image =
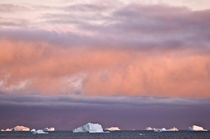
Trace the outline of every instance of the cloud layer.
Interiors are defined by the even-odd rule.
[[[200,52],[200,53],[188,50],[163,50],[165,51],[149,50],[116,49],[96,48],[82,48],[68,47],[70,48],[49,45],[44,43],[29,43],[1,41],[1,49],[0,53],[1,57],[0,63],[1,69],[1,81],[0,87],[2,92],[12,94],[19,92],[28,94],[59,95],[72,95],[79,94],[77,95],[110,96],[116,95],[121,96],[144,96],[179,97],[193,97],[200,98],[209,97],[209,91],[210,89],[208,84],[210,80],[209,68],[210,60],[209,55],[204,52]]]
[[[1,94],[30,94],[53,95],[68,95],[72,96],[76,95],[89,96],[141,96],[172,97],[209,98],[210,86],[209,88],[210,76],[210,43],[209,39],[210,33],[210,11],[206,8],[198,8],[184,4],[180,5],[176,3],[172,4],[154,3],[149,4],[132,2],[120,1],[119,4],[108,1],[101,4],[95,1],[84,3],[71,2],[66,1],[66,5],[58,4],[52,4],[48,6],[35,3],[24,3],[24,0],[19,4],[12,3],[1,3],[0,8],[0,86]],[[24,15],[30,13],[30,17]],[[10,11],[5,13],[5,9]],[[39,9],[35,13],[34,9]],[[19,16],[15,16],[16,11]]]

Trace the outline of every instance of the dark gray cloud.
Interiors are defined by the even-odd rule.
[[[99,107],[105,105],[109,106],[110,105],[117,106],[126,105],[132,107],[132,106],[157,104],[168,105],[210,105],[209,99],[193,99],[179,98],[149,97],[125,97],[121,96],[111,97],[96,97],[98,96],[92,97],[78,96],[74,97],[66,96],[48,96],[30,95],[20,96],[16,95],[10,96],[5,95],[1,95],[0,98],[0,105],[18,105],[45,106],[73,106],[90,107],[94,106]]]

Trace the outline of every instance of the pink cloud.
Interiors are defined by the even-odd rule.
[[[24,87],[22,84],[20,92],[24,94],[28,94],[39,93],[43,95],[74,95],[78,93],[82,95],[93,96],[147,96],[170,97],[185,97],[202,98],[209,97],[210,88],[208,84],[210,80],[209,69],[210,60],[209,56],[204,53],[199,53],[199,54],[189,50],[183,50],[183,52],[176,50],[152,51],[143,50],[137,51],[125,49],[87,48],[78,48],[72,47],[68,48],[42,43],[31,43],[21,42],[1,41],[0,54],[0,63],[1,83],[0,88],[1,90],[10,94],[17,92],[21,83],[25,82]],[[4,88],[13,88],[13,90],[9,90]]]

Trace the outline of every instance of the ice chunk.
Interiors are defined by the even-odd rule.
[[[84,132],[95,133],[99,133],[103,132],[103,129],[101,125],[97,123],[88,123],[84,125],[73,130],[73,133]]]
[[[51,131],[49,132],[55,131],[55,128],[53,127],[48,128],[48,127],[43,130],[45,131]]]
[[[159,129],[160,132],[165,131],[167,131],[166,128],[163,128]]]
[[[8,128],[4,130],[5,129],[1,129],[1,131],[30,131],[30,128],[23,126],[16,126],[13,128]]]
[[[148,127],[144,130],[153,131],[155,129],[151,127]]]
[[[202,127],[196,125],[192,125],[194,126],[188,128],[189,130],[194,131],[208,131]]]
[[[179,131],[179,129],[175,127],[171,128],[166,131]]]
[[[151,131],[159,132],[168,131],[177,131],[179,130],[175,127],[169,129],[163,128],[158,129],[158,128],[147,127],[146,130]]]
[[[113,131],[119,131],[121,129],[118,127],[109,127],[111,128],[106,128],[106,130]]]
[[[13,129],[8,128],[6,129],[1,129],[2,132],[4,132],[7,131],[5,132],[13,131]]]
[[[48,132],[44,132],[43,130],[39,129],[40,130],[33,129],[30,131],[34,134],[48,134]]]
[[[35,130],[37,129],[32,129],[31,131],[32,133],[37,131]]]
[[[44,132],[44,131],[40,129],[35,132],[38,134],[48,134],[48,132]]]
[[[14,129],[14,131],[30,131],[30,128],[23,126],[15,126]]]

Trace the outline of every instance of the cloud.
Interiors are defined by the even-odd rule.
[[[63,94],[68,95],[101,96],[150,96],[173,97],[185,97],[202,98],[209,97],[209,91],[210,89],[208,84],[210,79],[209,68],[209,54],[201,51],[199,53],[193,50],[170,50],[158,51],[150,49],[151,50],[146,50],[118,49],[108,49],[101,47],[64,47],[57,45],[53,45],[45,43],[35,43],[22,41],[16,42],[1,40],[0,63],[1,83],[0,88],[2,92],[6,92],[10,94],[14,94],[18,91],[23,94],[61,95]],[[12,89],[4,89],[6,88],[14,88]]]
[[[210,10],[198,11],[193,11],[189,9],[182,7],[173,7],[162,5],[138,5],[133,4],[126,6],[113,10],[106,11],[107,14],[103,14],[103,11],[96,12],[90,13],[89,12],[77,14],[68,13],[52,14],[52,13],[43,18],[50,24],[68,26],[69,24],[84,33],[91,34],[89,35],[99,41],[99,43],[103,45],[105,43],[112,46],[117,45],[125,45],[131,47],[157,46],[168,47],[184,47],[188,46],[193,47],[197,47],[202,45],[202,47],[208,47],[209,41],[208,37],[209,35],[209,22],[208,18],[210,14]]]
[[[26,11],[30,9],[26,7],[21,5],[13,4],[1,4],[0,2],[0,12],[4,12],[9,13],[7,12],[15,13],[13,12]]]
[[[142,106],[161,105],[166,105],[168,106],[175,105],[179,106],[186,105],[190,106],[195,105],[210,105],[209,100],[210,99],[197,99],[171,98],[151,97],[127,97],[117,96],[114,98],[109,96],[107,97],[96,96],[92,97],[88,97],[80,96],[74,97],[62,95],[58,96],[50,96],[30,95],[20,96],[16,94],[16,95],[7,96],[5,95],[0,95],[0,105],[21,106],[47,106],[45,107],[57,106],[61,107],[62,106],[66,106],[89,107],[107,107],[111,105],[116,108],[120,107],[125,108]]]
[[[208,38],[210,30],[209,25],[209,10],[195,11],[185,7],[175,7],[164,5],[141,5],[135,4],[123,5],[110,7],[105,4],[104,8],[96,12],[101,7],[96,4],[71,4],[61,9],[57,6],[55,10],[42,12],[40,18],[42,22],[33,22],[33,28],[19,27],[16,24],[16,29],[9,27],[14,25],[9,23],[7,28],[1,28],[0,33],[0,75],[0,90],[6,94],[13,94],[17,93],[24,94],[61,95],[104,96],[141,96],[205,98],[209,97],[210,88],[208,84],[210,80],[209,40]],[[63,28],[60,30],[51,30],[51,28]],[[31,21],[24,24],[31,26]],[[81,13],[85,9],[89,12]],[[100,14],[95,18],[93,14]],[[2,27],[8,23],[3,22]],[[0,20],[5,21],[4,16]],[[74,11],[72,14],[69,9]]]

